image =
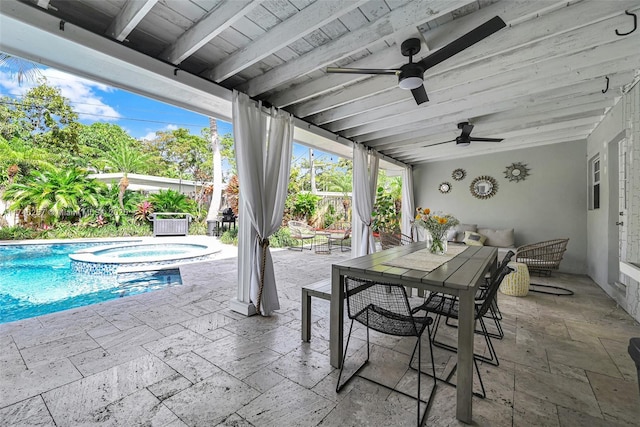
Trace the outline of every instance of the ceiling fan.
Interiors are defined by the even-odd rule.
[[[398,85],[401,89],[410,90],[415,100],[418,105],[429,101],[426,90],[423,84],[423,76],[425,71],[453,56],[467,48],[491,35],[507,25],[500,17],[496,16],[488,21],[417,62],[413,62],[413,58],[420,50],[420,40],[416,38],[407,39],[401,45],[401,52],[403,56],[409,57],[409,63],[403,65],[398,69],[374,69],[352,68],[327,67],[327,73],[372,74],[394,75],[398,75]]]
[[[501,138],[492,138],[474,137],[470,136],[471,133],[474,127],[475,126],[467,122],[458,123],[457,127],[462,130],[461,135],[452,140],[447,141],[433,144],[426,145],[422,147],[429,147],[448,143],[452,142],[456,142],[456,146],[468,146],[472,142],[500,142],[504,140]]]

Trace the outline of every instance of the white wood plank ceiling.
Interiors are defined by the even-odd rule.
[[[640,29],[634,30],[634,14],[640,14],[640,1],[620,0],[564,1],[418,0],[84,0],[22,0],[61,19],[118,41],[130,48],[174,65],[179,69],[241,91],[339,135],[371,147],[388,156],[409,164],[540,145],[585,140],[626,88],[638,79],[640,67]],[[396,68],[409,61],[400,54],[400,43],[409,37],[420,37],[422,49],[416,60],[436,51],[494,16],[500,16],[508,26],[425,72],[424,81],[430,101],[417,106],[409,91],[400,89],[395,75],[326,74],[326,67]],[[475,126],[472,136],[504,138],[503,142],[473,142],[467,148],[444,142],[459,136],[458,122],[469,122]]]

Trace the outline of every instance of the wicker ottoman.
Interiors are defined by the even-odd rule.
[[[517,296],[525,296],[528,294],[530,285],[530,276],[526,263],[511,262],[507,265],[514,270],[516,270],[505,276],[499,288],[500,292],[506,295]]]

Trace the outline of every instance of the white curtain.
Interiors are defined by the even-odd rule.
[[[412,225],[415,215],[412,166],[405,166],[402,172],[402,197],[401,220],[401,232],[406,235],[410,236],[416,240],[416,237],[412,231]]]
[[[281,225],[290,172],[293,132],[293,117],[284,111],[272,109],[270,115],[263,112],[261,105],[254,102],[247,95],[233,90],[233,118],[234,140],[240,190],[244,202],[239,215],[246,215],[250,218],[256,238],[251,237],[254,233],[245,233],[245,239],[238,244],[252,244],[251,259],[243,262],[251,262],[250,287],[250,297],[258,313],[268,316],[275,310],[280,309],[272,261],[268,245],[268,239]]]
[[[353,161],[353,209],[354,211],[352,229],[353,227],[353,256],[360,256],[376,252],[375,243],[371,228],[373,207],[375,200],[379,162],[379,157],[374,153],[369,153],[366,147],[358,144],[354,144]]]

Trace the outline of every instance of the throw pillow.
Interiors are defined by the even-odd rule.
[[[455,226],[455,230],[458,232],[454,241],[457,242],[463,242],[463,240],[465,236],[465,231],[471,231],[476,232],[477,230],[477,224],[459,224]]]
[[[463,241],[466,245],[471,246],[483,246],[486,239],[486,237],[476,232],[469,231],[465,231],[465,236]]]
[[[498,229],[482,228],[478,228],[477,232],[485,236],[487,240],[483,243],[487,246],[502,247],[513,247],[515,243],[514,240],[514,229]]]
[[[453,227],[447,231],[447,235],[446,237],[448,242],[456,242],[457,230]]]

